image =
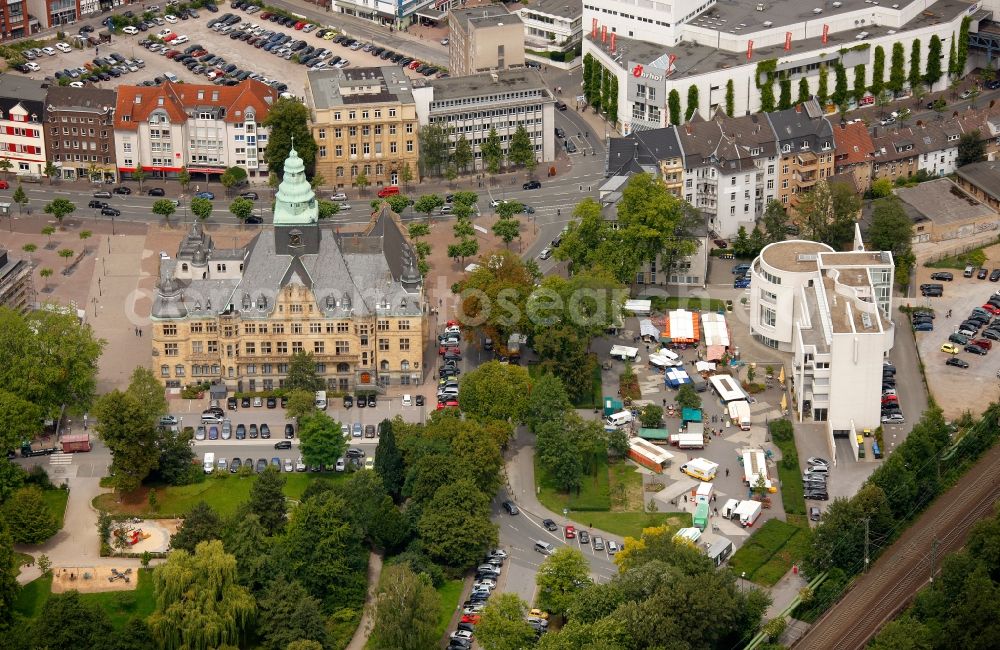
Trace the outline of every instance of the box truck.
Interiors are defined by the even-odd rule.
[[[703,531],[707,528],[709,515],[709,504],[706,502],[700,502],[696,507],[693,517],[693,525]]]
[[[672,434],[669,439],[669,443],[682,449],[704,449],[704,437],[702,433],[679,433],[677,434]]]
[[[728,499],[724,505],[721,511],[723,517],[727,519],[732,519],[736,516],[736,512],[739,505],[739,501],[735,499]]]
[[[203,469],[205,474],[211,474],[215,469],[215,454],[212,452],[206,452],[204,456],[203,465]]]
[[[742,430],[746,431],[750,430],[751,422],[750,407],[748,402],[744,400],[736,400],[738,401],[729,402],[727,406],[732,423],[737,426]]]
[[[706,482],[714,481],[719,465],[704,458],[696,458],[681,466],[681,471],[690,476]]]
[[[606,419],[605,423],[606,427],[619,428],[629,424],[634,421],[634,417],[630,411],[620,411],[620,412],[609,415]]]
[[[776,486],[769,480],[766,464],[766,455],[762,449],[745,449],[742,453],[744,473],[744,481],[751,489],[756,487],[760,476],[764,478],[764,485],[768,492],[775,493],[777,490]]]
[[[762,504],[757,501],[749,500],[747,501],[742,501],[736,511],[739,516],[741,526],[748,527],[752,526],[762,512]]]
[[[64,453],[79,452],[87,452],[91,450],[91,446],[89,434],[83,433],[81,434],[70,434],[64,435],[61,439],[62,450]]]
[[[707,503],[709,502],[713,492],[713,483],[699,483],[695,493],[695,500],[699,503]]]

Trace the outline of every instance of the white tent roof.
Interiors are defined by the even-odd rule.
[[[657,340],[660,338],[660,330],[656,328],[650,319],[642,319],[640,322],[640,334],[643,336],[650,336]]]
[[[651,300],[630,299],[626,301],[624,307],[625,309],[634,313],[643,315],[651,313]]]
[[[693,319],[695,316],[692,312],[684,310],[675,310],[668,313],[670,337],[676,340],[686,340],[695,338],[694,324]]]
[[[699,372],[710,372],[716,370],[716,364],[711,362],[701,361],[696,361],[696,370]]]
[[[716,313],[703,313],[701,316],[702,321],[703,337],[706,346],[712,346],[716,345],[728,347],[730,344],[729,334],[724,315]]]

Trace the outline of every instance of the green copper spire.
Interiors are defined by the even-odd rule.
[[[309,182],[306,178],[304,164],[294,147],[294,142],[284,165],[284,176],[277,193],[274,211],[274,225],[299,225],[314,224],[318,222],[318,206],[314,192]]]

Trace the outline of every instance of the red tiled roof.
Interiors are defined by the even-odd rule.
[[[244,113],[252,107],[258,122],[263,122],[271,105],[277,100],[279,93],[269,86],[258,81],[248,79],[235,86],[227,86],[164,83],[158,87],[118,86],[115,119],[115,128],[136,130],[139,123],[146,121],[155,110],[162,109],[166,112],[171,122],[186,122],[189,111],[201,108],[220,107],[225,109],[225,122],[242,122]]]
[[[875,147],[866,125],[862,122],[853,122],[855,123],[834,126],[835,157],[837,166],[864,163],[872,157]]]

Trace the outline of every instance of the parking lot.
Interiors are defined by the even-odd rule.
[[[1000,350],[994,349],[982,356],[965,351],[963,345],[956,345],[959,351],[956,356],[942,351],[941,347],[973,309],[982,305],[1000,288],[1000,284],[986,279],[964,278],[962,270],[951,270],[955,280],[939,282],[944,285],[943,296],[930,298],[918,297],[905,300],[912,306],[930,307],[935,311],[934,330],[928,332],[916,331],[915,336],[927,379],[928,387],[936,402],[942,408],[946,418],[953,419],[969,409],[975,416],[1000,395],[1000,383],[997,379],[998,364],[996,358]],[[930,273],[943,269],[918,268],[917,284],[938,282],[930,279]],[[952,355],[970,364],[968,369],[944,365]],[[986,268],[1000,267],[1000,262],[988,262]],[[1000,346],[1000,342],[993,341],[993,346]],[[982,338],[980,329],[977,339]]]
[[[145,32],[134,35],[114,34],[111,42],[81,50],[75,49],[68,53],[58,52],[51,56],[44,55],[35,60],[40,70],[29,73],[31,77],[41,79],[64,69],[78,67],[98,56],[105,57],[117,53],[128,59],[142,59],[143,67],[113,79],[95,84],[99,87],[113,88],[123,84],[137,85],[172,72],[178,79],[187,83],[212,83],[206,76],[193,73],[184,66],[159,53],[150,52],[138,43],[167,29],[178,35],[188,36],[188,40],[175,48],[182,51],[194,44],[199,44],[209,53],[220,56],[228,63],[233,63],[240,69],[260,74],[269,80],[279,80],[288,85],[287,91],[299,97],[304,96],[307,71],[306,67],[257,48],[243,41],[231,38],[231,34],[257,26],[265,30],[286,34],[293,40],[303,40],[309,46],[328,49],[334,55],[350,61],[349,67],[395,65],[388,61],[358,49],[353,50],[317,36],[318,30],[307,33],[260,19],[260,14],[248,15],[240,11],[228,10],[242,19],[229,34],[221,34],[208,27],[208,23],[224,14],[226,8],[220,8],[219,15],[202,11],[199,18],[158,25]],[[412,78],[425,78],[412,70],[406,68],[405,73]]]

